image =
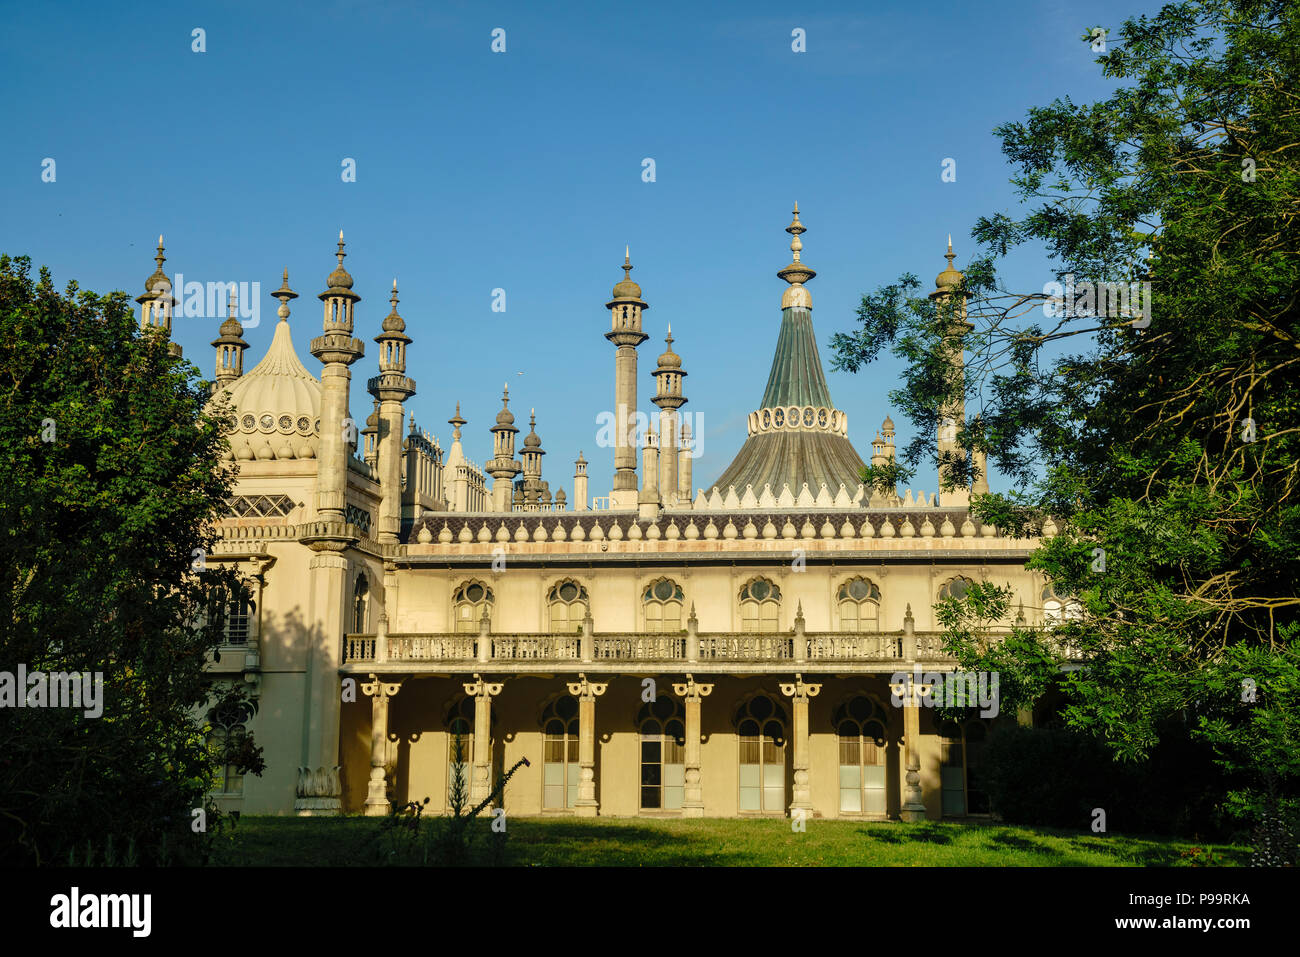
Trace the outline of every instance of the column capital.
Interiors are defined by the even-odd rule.
[[[822,688],[822,683],[807,683],[802,680],[802,674],[796,673],[794,683],[781,683],[779,686],[782,694],[797,700],[806,700],[819,694]]]
[[[566,684],[570,694],[576,697],[593,699],[604,694],[608,687],[608,683],[602,683],[590,682],[584,673],[579,673],[579,682],[570,682]]]
[[[484,696],[489,698],[500,694],[503,688],[503,682],[491,683],[483,680],[477,672],[473,675],[475,682],[467,682],[463,684],[466,694],[472,697]]]
[[[714,683],[697,683],[691,674],[687,674],[685,683],[672,683],[673,692],[678,696],[690,700],[698,700],[711,694],[714,688]]]
[[[902,680],[891,680],[889,685],[894,701],[901,703],[903,707],[919,707],[924,699],[932,693],[934,688],[933,682],[925,682],[916,674],[896,673],[890,678]]]
[[[374,698],[391,698],[396,696],[406,679],[402,678],[394,682],[385,682],[373,673],[369,675],[370,681],[359,686],[365,695]]]

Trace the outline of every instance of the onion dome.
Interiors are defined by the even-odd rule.
[[[895,429],[895,422],[887,415],[882,424],[882,428],[886,433],[891,432]]]
[[[949,234],[947,251],[945,257],[948,261],[947,266],[936,278],[936,290],[945,291],[955,290],[961,283],[964,278],[964,273],[954,268],[953,263],[955,256],[952,248],[951,237]]]
[[[503,395],[503,407],[496,417],[496,422],[498,427],[509,427],[514,431],[519,431],[512,428],[515,418],[508,408],[508,385],[505,385]]]
[[[156,269],[146,280],[145,286],[146,294],[138,298],[136,302],[141,302],[147,299],[152,299],[159,290],[159,284],[166,288],[160,291],[169,291],[172,283],[163,270],[162,265],[166,260],[164,253],[163,237],[160,233],[155,259]]]
[[[344,248],[345,244],[342,229],[340,229],[337,255],[338,259],[338,264],[335,270],[328,276],[327,281],[330,287],[336,289],[351,290],[354,281],[343,265],[343,260],[346,255]]]
[[[669,370],[676,371],[681,369],[681,358],[672,350],[671,345],[674,340],[671,334],[671,326],[669,325],[666,340],[667,346],[666,351],[659,356],[658,361],[659,371],[665,371]]]
[[[535,410],[530,410],[530,431],[524,440],[524,447],[530,449],[540,449],[541,444],[540,438],[535,431]]]
[[[321,407],[321,384],[304,366],[296,354],[291,338],[288,301],[298,296],[288,286],[286,269],[282,287],[272,294],[282,302],[277,311],[279,318],[267,353],[258,364],[225,388],[233,411],[227,422],[227,433],[237,458],[310,458],[315,456]],[[252,449],[252,455],[246,456],[239,454],[246,445]],[[288,449],[292,454],[280,455],[282,449]],[[262,454],[265,447],[276,454]]]
[[[625,273],[624,278],[614,285],[612,292],[612,298],[616,300],[640,300],[642,291],[639,285],[630,279],[630,272],[633,268],[630,262],[630,248],[625,246],[625,262],[622,267]]]
[[[383,320],[382,326],[383,332],[396,333],[404,333],[405,327],[404,320],[397,311],[398,293],[396,280],[394,277],[390,300],[391,310],[388,316]],[[408,342],[412,341],[407,337],[403,336],[401,338]],[[399,337],[393,336],[383,337],[392,339]],[[377,342],[382,337],[377,337]]]

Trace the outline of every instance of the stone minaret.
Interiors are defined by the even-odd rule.
[[[587,463],[580,450],[579,456],[575,463],[573,511],[587,511],[589,506],[588,488]]]
[[[243,374],[243,353],[249,346],[242,338],[243,329],[238,317],[237,294],[233,289],[229,296],[228,316],[220,326],[218,338],[212,341],[211,345],[216,349],[216,363],[214,393],[222,391]]]
[[[939,310],[947,310],[949,330],[945,342],[952,373],[959,388],[964,388],[964,360],[960,337],[975,328],[967,319],[965,293],[958,293],[965,275],[953,267],[954,255],[949,235],[946,257],[948,267],[936,277],[936,290],[929,295]],[[962,454],[956,438],[957,432],[965,425],[964,396],[957,399],[940,410],[937,437],[937,449],[941,456],[945,453]],[[970,493],[968,488],[957,488],[951,491],[944,491],[944,477],[948,470],[941,466],[940,477],[939,503],[946,506],[963,506],[969,504]]]
[[[687,374],[682,368],[681,358],[671,349],[673,340],[670,324],[666,338],[667,347],[665,352],[659,356],[658,367],[653,374],[657,383],[657,392],[652,401],[660,410],[660,458],[661,478],[659,484],[664,504],[668,506],[674,506],[679,498],[677,445],[678,429],[678,409],[688,401],[682,393],[682,380]]]
[[[891,463],[896,461],[896,446],[894,440],[896,434],[894,421],[887,415],[882,424],[881,432],[884,440],[882,448],[885,461]],[[893,505],[902,500],[898,493],[896,483],[891,491]]]
[[[680,432],[680,442],[677,455],[678,461],[678,501],[684,505],[691,501],[692,487],[692,462],[694,450],[690,425],[683,421]]]
[[[146,280],[146,292],[135,299],[141,306],[140,326],[142,330],[149,328],[161,328],[169,339],[171,335],[173,310],[179,301],[174,297],[171,282],[163,270],[162,265],[166,260],[164,253],[163,237],[160,233],[155,259],[156,269]],[[182,357],[182,347],[174,342],[169,342],[168,347],[170,354],[178,358]]]
[[[645,521],[654,521],[658,518],[661,504],[658,482],[659,469],[658,456],[658,444],[654,433],[651,428],[646,433],[643,451],[643,468],[642,485],[638,500],[638,518]]]
[[[541,445],[540,439],[535,430],[535,408],[530,413],[530,431],[524,440],[522,454],[524,505],[531,507],[539,505],[543,499],[543,492],[549,499],[549,492],[542,480],[542,456],[546,454]]]
[[[364,343],[352,336],[354,304],[361,299],[352,289],[353,279],[343,266],[345,256],[343,234],[340,229],[337,254],[338,264],[327,280],[328,288],[317,296],[324,303],[323,335],[311,340],[310,351],[324,366],[321,377],[321,418],[316,501],[318,520],[341,524],[345,519],[348,446],[356,441],[357,426],[349,420],[350,366],[364,355]]]
[[[379,439],[380,435],[380,401],[375,399],[373,405],[373,412],[367,417],[365,428],[361,430],[363,441],[363,459],[373,470],[378,468]]]
[[[405,333],[405,322],[398,312],[398,289],[394,278],[390,299],[391,311],[382,324],[382,332],[374,338],[379,347],[379,376],[369,379],[368,390],[380,403],[380,415],[378,445],[378,466],[381,494],[377,541],[383,544],[398,544],[401,523],[402,433],[405,415],[404,402],[416,392],[416,382],[405,375],[407,346],[412,340]]]
[[[494,457],[488,461],[485,471],[494,479],[493,490],[493,510],[501,512],[510,512],[512,507],[512,482],[522,469],[519,461],[514,459],[515,437],[519,430],[514,425],[514,417],[508,408],[508,385],[503,385],[503,407],[496,417],[496,423],[490,431],[494,434]]]
[[[637,464],[635,443],[631,432],[635,424],[637,408],[637,346],[649,337],[641,331],[643,311],[649,307],[642,299],[639,285],[630,280],[630,251],[625,249],[624,278],[613,287],[612,298],[605,306],[611,311],[611,331],[604,336],[616,346],[615,393],[615,471],[611,495],[611,505],[615,508],[636,508],[638,500],[636,473]]]

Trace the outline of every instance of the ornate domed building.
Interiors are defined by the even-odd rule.
[[[277,291],[278,320],[267,354],[246,373],[236,309],[219,327],[213,406],[222,416],[239,477],[212,561],[232,565],[246,577],[248,594],[228,609],[225,645],[210,668],[213,681],[247,683],[257,705],[249,714],[211,716],[218,736],[253,728],[268,766],[260,778],[225,773],[216,800],[251,813],[386,814],[394,802],[447,803],[457,734],[465,737],[472,802],[486,799],[497,774],[528,758],[506,787],[512,814],[933,818],[985,814],[979,750],[992,722],[1030,718],[996,713],[996,703],[962,725],[938,723],[923,693],[956,665],[943,651],[933,604],[984,579],[1010,585],[1022,599],[1021,614],[1041,615],[1041,594],[1065,603],[1024,563],[1037,541],[1009,538],[969,514],[970,489],[942,493],[864,489],[846,415],[832,401],[817,350],[797,206],[771,370],[743,446],[715,482],[692,488],[692,436],[681,415],[687,373],[670,331],[653,373],[657,422],[639,442],[637,355],[649,306],[626,258],[608,303],[614,359],[615,457],[607,495],[591,495],[586,460],[578,452],[570,493],[543,478],[544,447],[534,412],[521,446],[507,388],[492,424],[493,457],[471,463],[461,443],[466,420],[457,402],[448,454],[406,408],[418,386],[406,373],[407,331],[393,282],[390,311],[375,333],[379,368],[365,383],[373,410],[360,430],[354,425],[352,367],[365,358],[342,235],[323,293],[322,333],[310,341],[314,375],[293,346],[288,273]],[[170,327],[171,293],[160,285],[162,244],[142,297],[142,324]],[[950,246],[934,295],[947,303],[962,293]],[[871,445],[874,465],[894,458],[894,423],[887,417]]]

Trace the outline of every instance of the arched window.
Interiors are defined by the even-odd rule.
[[[868,696],[860,695],[840,705],[834,713],[833,720],[839,742],[840,765],[839,770],[840,812],[886,815],[886,748],[887,716],[882,706]]]
[[[939,728],[941,748],[942,813],[944,817],[989,814],[989,797],[983,789],[983,751],[988,732],[987,724],[976,717],[960,725],[952,721],[944,722]]]
[[[580,631],[589,606],[587,589],[571,580],[567,580],[553,585],[548,594],[549,631],[554,634],[570,634]]]
[[[1077,621],[1082,619],[1083,615],[1082,605],[1078,600],[1071,597],[1058,595],[1052,584],[1048,582],[1041,591],[1044,625],[1050,625],[1059,624],[1063,621]]]
[[[367,577],[363,573],[358,576],[354,587],[352,633],[357,634],[368,633],[369,589]]]
[[[665,696],[658,696],[655,701],[644,704],[637,716],[641,753],[641,793],[640,808],[647,810],[680,810],[684,799],[685,766],[684,761],[685,729],[684,714],[679,702]]]
[[[210,709],[208,716],[210,730],[207,736],[207,745],[219,764],[213,793],[242,794],[243,775],[239,768],[237,757],[247,733],[246,725],[253,715],[253,706],[248,702],[227,702]]]
[[[778,632],[781,593],[778,586],[764,578],[757,578],[747,583],[741,591],[740,596],[742,627],[746,632],[774,633]]]
[[[781,813],[785,811],[785,748],[787,720],[783,708],[766,695],[757,695],[740,706],[733,718],[738,733],[739,749],[739,811]]]
[[[880,591],[872,580],[861,577],[855,577],[841,585],[837,592],[841,631],[850,632],[878,632]]]
[[[660,579],[647,586],[643,594],[646,628],[647,632],[664,633],[675,633],[681,631],[684,596],[682,588],[675,582],[668,579]]]
[[[478,633],[479,623],[485,608],[490,618],[494,599],[492,589],[477,581],[470,581],[462,584],[455,591],[453,597],[455,620],[455,631],[465,633]]]
[[[448,745],[447,758],[447,808],[451,809],[455,803],[454,797],[457,787],[461,789],[460,799],[462,806],[468,805],[474,755],[474,733],[475,703],[473,698],[464,697],[450,707],[445,718]]]
[[[964,598],[970,586],[974,584],[973,580],[961,576],[957,576],[948,580],[941,585],[938,594],[939,600]]]
[[[542,720],[544,738],[543,809],[565,809],[576,807],[580,775],[578,702],[574,697],[566,695],[549,704],[543,713]]]

